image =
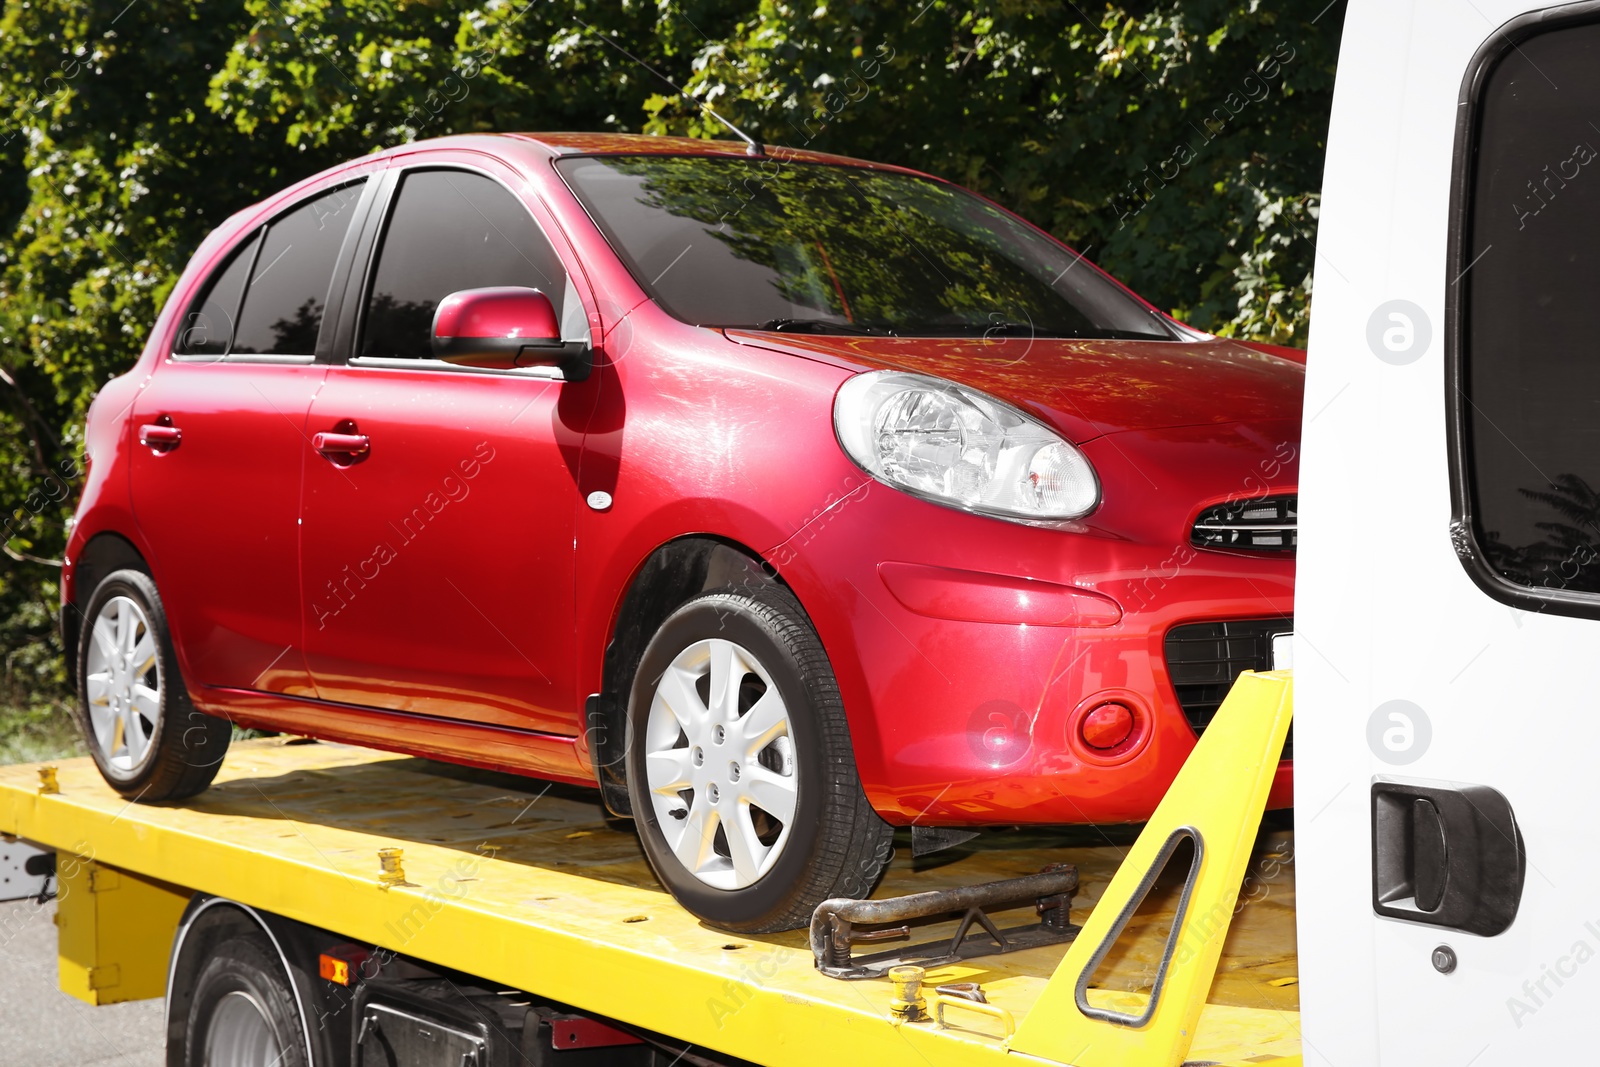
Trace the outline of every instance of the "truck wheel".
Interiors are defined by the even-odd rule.
[[[126,569],[110,573],[95,590],[86,609],[78,656],[80,718],[88,748],[104,778],[122,795],[152,801],[187,798],[203,791],[212,782],[231,739],[230,723],[194,709],[179,672],[162,603],[152,579],[141,571]]]
[[[249,939],[233,938],[218,945],[197,978],[184,1031],[184,1047],[179,1057],[170,1060],[184,1067],[308,1067],[306,1045],[293,992],[279,963],[263,948]]]
[[[817,903],[834,896],[863,897],[871,890],[889,857],[892,829],[874,813],[861,790],[840,694],[821,642],[792,594],[776,584],[753,592],[714,592],[687,603],[666,620],[649,643],[636,673],[629,702],[628,786],[645,853],[658,877],[685,908],[710,924],[749,934],[806,926]]]

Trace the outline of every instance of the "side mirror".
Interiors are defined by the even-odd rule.
[[[456,365],[489,369],[551,367],[561,372],[562,381],[578,381],[588,376],[593,357],[586,342],[564,342],[551,300],[539,289],[526,287],[494,287],[456,291],[441,300],[434,314],[431,342],[434,357]]]

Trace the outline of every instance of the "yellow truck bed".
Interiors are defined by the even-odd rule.
[[[804,931],[754,938],[710,929],[676,906],[650,874],[630,824],[606,819],[594,792],[493,775],[357,748],[289,738],[236,743],[211,790],[184,804],[132,804],[108,789],[88,759],[63,762],[55,773],[59,793],[42,791],[39,766],[0,767],[0,831],[58,851],[63,884],[62,978],[66,990],[97,1003],[161,995],[172,931],[189,893],[207,892],[733,1056],[767,1064],[861,1063],[887,1067],[1041,1060],[1008,1049],[1000,1021],[970,1012],[949,1011],[946,1026],[891,1022],[889,980],[834,980],[815,971]],[[1291,833],[1265,830],[1256,840],[1187,1062],[1259,1063],[1299,1056]],[[1128,852],[1134,835],[1080,829],[986,834],[972,842],[914,862],[904,835],[877,897],[1036,873],[1047,862],[1075,863],[1081,875],[1072,921],[1082,924]],[[1088,1001],[1136,1014],[1145,1001],[1169,931],[1182,876],[1160,880],[1094,977]],[[977,982],[1024,1029],[1066,949],[1037,948],[930,970],[925,983]],[[103,914],[118,906],[141,916],[142,935],[127,934],[128,922],[96,921],[67,900],[79,887],[90,890]],[[381,887],[379,849],[402,849],[403,884]]]

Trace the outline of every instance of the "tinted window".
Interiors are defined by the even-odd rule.
[[[791,161],[706,157],[648,157],[567,158],[556,165],[642,287],[667,311],[683,321],[702,325],[936,336],[971,336],[1003,331],[1045,336],[1170,339],[1174,336],[1150,311],[1073,253],[986,202],[946,183],[895,173]]]
[[[497,286],[522,286],[540,289],[551,299],[560,322],[565,288],[565,269],[526,209],[507,189],[487,177],[467,172],[436,170],[410,172],[403,180],[385,232],[366,310],[361,356],[431,358],[431,330],[434,311],[444,297],[459,290]]]
[[[239,245],[225,265],[215,273],[187,313],[174,350],[180,355],[225,355],[229,350],[246,277],[252,264],[260,233],[258,231]]]
[[[338,253],[362,192],[360,182],[334,190],[296,208],[269,225],[254,264],[234,338],[232,353],[313,354]]]
[[[1466,289],[1461,352],[1468,504],[1484,561],[1505,579],[1534,588],[1600,593],[1600,352],[1594,315],[1600,264],[1600,25],[1536,35],[1505,55],[1483,84],[1469,201],[1469,227],[1453,274]]]

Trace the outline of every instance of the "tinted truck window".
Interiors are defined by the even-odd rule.
[[[1522,42],[1493,67],[1482,90],[1468,204],[1468,228],[1453,275],[1465,289],[1461,357],[1462,419],[1467,505],[1484,562],[1503,579],[1535,589],[1600,594],[1600,356],[1594,315],[1600,266],[1600,26],[1590,25],[1546,33]]]
[[[339,250],[359,200],[362,185],[356,183],[331,191],[296,208],[269,225],[252,270],[231,349],[232,353],[313,355]]]
[[[539,289],[551,299],[560,322],[566,275],[557,255],[524,206],[502,185],[484,176],[464,171],[431,170],[411,172],[404,178],[387,225],[367,306],[361,356],[430,359],[432,317],[439,302],[453,291],[494,286],[523,286]]]

